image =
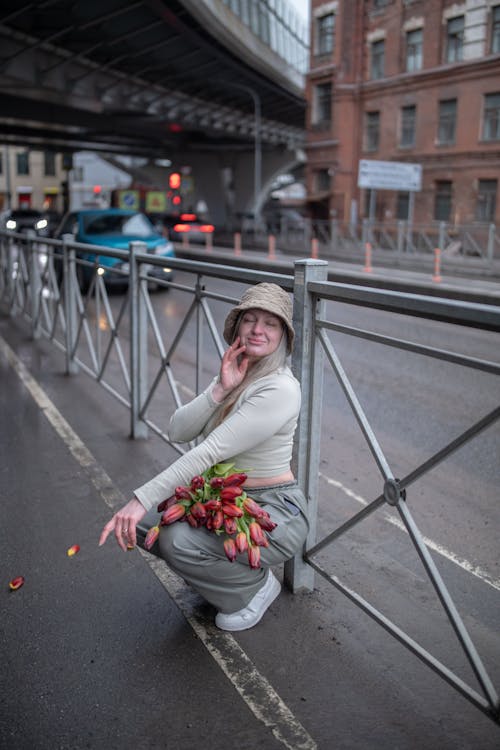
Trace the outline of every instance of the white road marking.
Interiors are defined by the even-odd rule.
[[[153,571],[169,594],[174,600],[201,641],[257,719],[270,729],[277,740],[289,750],[317,750],[317,744],[296,718],[264,676],[260,674],[233,636],[218,630],[213,624],[201,622],[190,602],[189,590],[180,578],[170,571],[164,562],[140,550]],[[68,449],[86,473],[106,504],[114,510],[125,503],[126,499],[108,475],[12,349],[0,335],[0,350]]]
[[[500,591],[500,580],[494,578],[486,571],[465,559],[458,556],[449,550],[428,537],[423,537],[426,546],[439,554],[488,585]],[[368,501],[345,486],[339,481],[320,473],[319,476],[328,484],[341,490],[347,496],[364,506],[368,506]],[[403,523],[397,518],[388,513],[384,513],[384,517],[386,521],[406,533],[408,533]]]

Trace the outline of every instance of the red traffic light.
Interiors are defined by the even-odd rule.
[[[179,189],[181,185],[181,176],[179,173],[175,172],[169,175],[169,187],[172,189]]]

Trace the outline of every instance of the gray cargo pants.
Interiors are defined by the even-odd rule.
[[[234,562],[228,561],[223,548],[224,535],[220,536],[203,528],[192,528],[189,524],[180,522],[161,527],[158,555],[195,590],[222,613],[232,613],[246,607],[265,581],[269,567],[282,563],[301,551],[308,532],[307,503],[303,493],[295,483],[249,490],[248,494],[269,513],[277,527],[268,534],[269,547],[261,547],[261,569],[250,569],[246,554],[239,554]],[[149,527],[158,523],[160,516],[156,511],[149,511],[143,522]]]

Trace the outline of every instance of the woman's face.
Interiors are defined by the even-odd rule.
[[[277,348],[284,332],[282,323],[280,318],[273,314],[257,308],[253,308],[244,312],[242,315],[238,330],[238,334],[240,338],[240,345],[245,345],[246,349],[245,354],[251,359],[258,359],[274,352]]]

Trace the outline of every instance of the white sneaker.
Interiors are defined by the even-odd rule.
[[[269,607],[279,594],[281,590],[281,585],[270,569],[268,576],[264,584],[246,607],[236,612],[230,614],[218,613],[215,619],[215,623],[218,628],[229,631],[239,631],[251,628],[259,622]]]

